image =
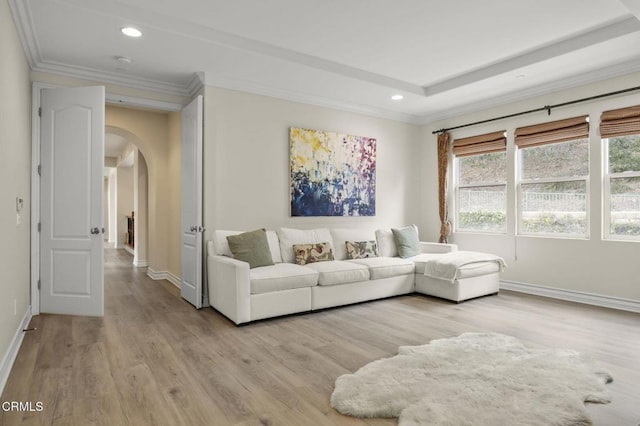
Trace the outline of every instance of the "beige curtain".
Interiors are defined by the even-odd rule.
[[[447,182],[449,158],[450,149],[449,144],[450,135],[446,132],[438,135],[438,178],[439,214],[441,225],[439,241],[441,243],[448,243],[448,237],[451,233],[451,225],[448,219],[447,190]]]

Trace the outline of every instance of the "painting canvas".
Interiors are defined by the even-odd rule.
[[[290,191],[291,216],[375,216],[376,174],[376,142],[374,138],[291,127],[290,132],[290,159],[291,187]]]

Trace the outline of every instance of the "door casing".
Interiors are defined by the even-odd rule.
[[[38,170],[40,162],[40,119],[39,114],[41,103],[41,89],[48,89],[63,88],[64,86],[40,82],[32,82],[32,117],[31,121],[32,139],[31,186],[30,203],[31,207],[30,238],[30,256],[31,262],[30,273],[31,315],[40,315],[40,291],[39,287],[40,273],[40,236],[38,230],[38,225],[40,221],[40,176]],[[184,105],[176,103],[166,102],[120,95],[109,91],[107,85],[106,104],[112,103],[124,106],[132,106],[145,107],[159,110],[176,112],[181,111]]]

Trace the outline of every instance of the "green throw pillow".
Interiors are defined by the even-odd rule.
[[[249,263],[250,268],[273,265],[274,264],[269,247],[265,229],[260,229],[254,231],[228,236],[227,239],[231,253],[235,259]]]
[[[406,258],[418,255],[419,253],[419,244],[418,235],[416,227],[414,225],[392,230],[398,254],[401,258]]]

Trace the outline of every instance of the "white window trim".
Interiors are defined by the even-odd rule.
[[[640,241],[640,236],[631,236],[615,234],[611,234],[611,180],[618,178],[629,178],[640,177],[640,171],[633,171],[613,173],[609,173],[609,139],[605,138],[603,144],[604,154],[603,152],[604,166],[604,187],[602,205],[603,203],[603,239],[610,241]]]
[[[518,169],[517,174],[518,178],[516,184],[517,190],[516,199],[516,206],[517,224],[516,235],[521,236],[532,237],[571,239],[590,240],[591,219],[590,207],[590,176],[542,178],[524,179],[522,177],[523,168],[521,151],[528,148],[516,148],[516,154]],[[561,183],[563,182],[585,182],[585,193],[586,197],[585,202],[586,226],[586,230],[585,234],[562,233],[542,232],[523,232],[523,215],[522,202],[523,198],[522,185],[533,184],[556,183]],[[589,152],[588,165],[591,154],[589,146]]]
[[[468,229],[460,228],[459,209],[460,189],[494,187],[504,187],[505,195],[505,201],[507,194],[507,175],[503,183],[499,183],[495,182],[487,183],[460,184],[460,166],[459,162],[461,157],[454,156],[453,169],[454,173],[454,198],[453,202],[454,206],[454,232],[458,233],[473,234],[506,235],[508,230],[508,227],[506,221],[504,231],[492,231]],[[506,211],[509,206],[505,205],[505,222],[508,212]]]

